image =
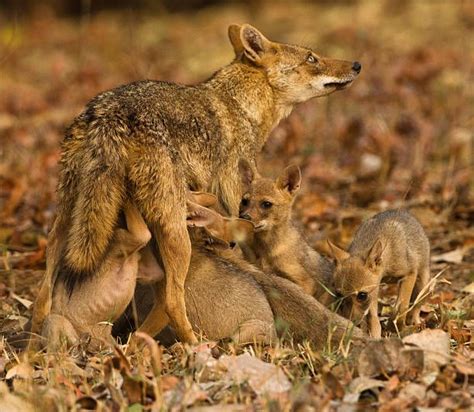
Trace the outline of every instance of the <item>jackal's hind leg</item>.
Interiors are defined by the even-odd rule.
[[[152,153],[148,151],[142,151],[130,168],[129,177],[134,190],[133,199],[143,215],[157,241],[165,272],[166,281],[165,302],[165,310],[180,339],[186,342],[193,343],[197,341],[186,313],[184,287],[191,256],[191,245],[186,223],[186,200],[187,184],[184,176],[171,159],[166,149],[157,147]],[[153,336],[158,332],[155,325],[163,323],[150,319],[157,316],[160,305],[155,301],[155,305],[140,329]]]

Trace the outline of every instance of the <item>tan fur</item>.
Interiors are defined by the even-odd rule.
[[[268,344],[275,340],[276,335],[272,312],[265,296],[251,276],[242,272],[218,257],[215,251],[228,248],[239,237],[248,237],[253,231],[253,226],[250,222],[240,219],[224,217],[214,211],[188,200],[188,214],[187,223],[189,227],[193,246],[190,265],[185,284],[185,297],[187,313],[194,331],[198,334],[214,340],[231,338],[238,343],[249,343],[258,342]],[[143,319],[145,313],[152,308],[158,308],[162,312],[155,318],[146,317],[145,322],[154,321],[152,327],[159,331],[168,324],[169,319],[165,312],[164,299],[166,287],[165,280],[154,285],[155,292],[150,294],[150,288],[138,287],[135,298],[139,311],[139,324]],[[203,201],[195,196],[192,200]]]
[[[295,226],[291,217],[293,203],[301,183],[301,174],[298,166],[290,166],[275,180],[260,177],[254,178],[254,174],[249,164],[242,160],[239,165],[241,174],[246,191],[242,198],[240,216],[246,218],[253,222],[256,228],[252,249],[255,256],[257,265],[264,271],[276,274],[286,278],[300,286],[308,293],[318,298],[326,297],[334,267],[332,263],[318,254],[315,250],[311,248],[300,232]]]
[[[111,344],[111,325],[123,312],[131,300],[135,289],[140,256],[139,252],[150,240],[151,234],[141,216],[134,206],[128,204],[125,208],[125,214],[127,229],[119,228],[115,230],[111,247],[99,273],[94,277],[83,283],[69,294],[63,282],[57,281],[54,287],[51,308],[51,312],[45,319],[42,330],[42,334],[46,339],[48,350],[57,350],[62,341],[68,344],[74,344],[82,334],[90,335],[96,347],[105,344]],[[156,265],[154,272],[158,278],[160,267]]]
[[[196,341],[185,312],[184,283],[191,256],[191,246],[186,226],[186,193],[188,189],[211,191],[217,195],[228,213],[236,215],[241,196],[240,182],[236,172],[238,159],[243,157],[252,162],[264,144],[271,130],[299,102],[329,94],[350,84],[359,73],[360,67],[354,69],[352,62],[322,58],[307,48],[271,42],[250,25],[229,27],[229,35],[236,54],[234,61],[214,74],[209,80],[195,86],[184,86],[158,81],[140,81],[102,93],[92,100],[74,121],[64,139],[59,186],[59,220],[67,225],[67,232],[57,231],[58,255],[47,265],[64,280],[70,292],[78,281],[97,274],[110,246],[119,213],[123,206],[125,192],[129,193],[151,230],[157,242],[167,278],[165,300],[166,311],[181,338],[189,342]],[[155,322],[145,322],[143,331],[153,335],[156,331],[147,327]],[[150,313],[150,317],[157,317],[158,308]]]
[[[209,237],[231,232],[197,232],[195,228],[191,230],[193,241],[193,249],[190,268],[185,285],[185,291],[187,312],[195,331],[211,339],[231,338],[240,343],[258,341],[270,344],[274,337],[273,318],[281,335],[288,334],[297,340],[310,340],[319,350],[327,344],[337,345],[345,338],[363,339],[363,332],[348,321],[330,311],[292,282],[271,274],[264,273],[238,256],[235,252],[226,246],[232,242],[230,238],[224,239],[222,243],[218,241],[209,242]],[[151,307],[154,299],[148,288],[139,287],[135,297],[140,322]],[[229,220],[211,213],[210,219],[222,219],[224,224],[228,224]],[[164,287],[160,283],[156,288],[163,293]],[[194,218],[203,210],[195,210]],[[245,232],[247,228],[240,228],[239,233]],[[204,221],[199,222],[207,230]],[[162,329],[166,322],[158,324]],[[242,225],[248,222],[237,220]]]
[[[401,282],[396,310],[398,326],[404,328],[410,302],[415,300],[418,294],[428,283],[430,276],[429,262],[430,248],[429,241],[422,227],[416,219],[405,210],[390,210],[378,214],[362,224],[357,231],[353,240],[347,252],[329,242],[331,252],[337,263],[334,275],[334,285],[336,293],[342,297],[341,310],[343,315],[358,323],[364,322],[367,315],[369,333],[376,338],[381,338],[381,327],[378,317],[378,299],[380,282],[387,277],[401,278]],[[419,323],[420,304],[418,303],[410,313],[411,321]]]

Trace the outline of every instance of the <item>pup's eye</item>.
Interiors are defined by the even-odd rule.
[[[261,207],[264,209],[269,209],[274,205],[271,202],[267,201],[262,201],[261,203]]]
[[[314,55],[310,54],[309,54],[306,60],[309,63],[314,64],[318,62],[317,58]]]
[[[358,302],[366,302],[368,298],[368,293],[366,292],[359,292],[356,297]]]
[[[343,299],[344,296],[343,295],[340,291],[335,291],[335,295],[336,299],[341,300],[339,299]]]
[[[249,204],[249,199],[247,198],[243,198],[241,201],[241,205],[245,207],[247,207]]]
[[[236,245],[236,243],[234,242],[230,242],[229,245],[229,246],[232,250]]]

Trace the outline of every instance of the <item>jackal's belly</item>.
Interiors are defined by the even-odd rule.
[[[138,261],[136,257],[129,257],[122,266],[117,267],[113,265],[108,268],[107,273],[99,273],[88,282],[76,288],[73,292],[72,296],[68,298],[67,292],[62,288],[55,293],[53,304],[52,312],[62,315],[68,319],[76,329],[78,333],[91,333],[98,324],[115,321],[125,310],[132,298],[136,284],[136,279],[138,267]]]

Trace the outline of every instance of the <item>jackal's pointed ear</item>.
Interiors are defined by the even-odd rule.
[[[254,230],[254,224],[247,220],[238,218],[234,218],[229,221],[230,230],[233,240],[238,243],[242,243],[249,242],[253,238]]]
[[[244,190],[248,190],[248,189],[251,185],[255,177],[253,168],[252,167],[249,162],[245,159],[240,159],[238,165],[239,172],[241,179],[241,181],[244,187]]]
[[[370,250],[366,259],[365,263],[367,267],[373,270],[375,270],[382,263],[383,245],[382,241],[379,238],[374,244]]]
[[[240,39],[242,44],[243,50],[244,55],[250,60],[256,63],[259,63],[263,55],[269,50],[271,46],[271,42],[261,33],[257,29],[252,26],[248,24],[245,24],[240,27]]]
[[[241,26],[236,24],[231,24],[228,29],[228,33],[229,39],[233,47],[236,57],[239,58],[242,54],[244,50],[244,47],[240,36]]]
[[[282,190],[287,190],[293,196],[299,189],[301,185],[301,172],[298,166],[292,165],[286,168],[279,177],[276,182],[277,187]]]
[[[187,215],[186,222],[189,227],[204,227],[214,224],[219,215],[215,212],[194,202],[188,201],[187,204]]]
[[[339,264],[350,257],[350,254],[341,248],[332,243],[328,238],[327,243],[329,247],[329,253],[332,258],[336,261],[336,264]]]
[[[213,194],[205,192],[190,191],[188,195],[188,199],[192,202],[204,207],[208,207],[213,206],[217,203],[217,197]]]

